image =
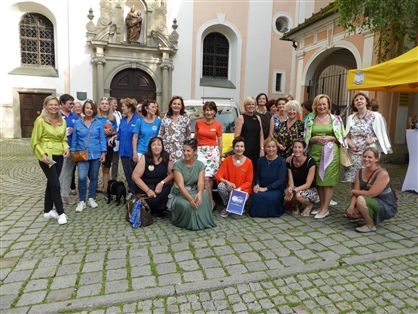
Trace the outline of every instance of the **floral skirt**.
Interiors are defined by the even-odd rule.
[[[202,162],[204,162],[203,163],[205,167],[205,177],[214,177],[219,167],[220,153],[218,147],[219,146],[198,146],[198,160]]]

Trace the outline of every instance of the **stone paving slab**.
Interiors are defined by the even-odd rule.
[[[390,173],[393,187],[399,192],[399,214],[393,219],[382,223],[375,234],[363,235],[353,231],[358,224],[349,222],[342,216],[348,203],[349,184],[338,184],[333,199],[339,203],[332,208],[328,218],[321,220],[293,216],[287,213],[279,219],[265,219],[231,215],[225,219],[221,218],[218,211],[214,212],[217,228],[195,232],[181,229],[171,225],[169,218],[155,221],[153,225],[146,228],[133,229],[124,221],[124,207],[105,203],[104,199],[98,199],[99,209],[88,209],[76,215],[74,205],[65,207],[70,223],[60,227],[55,220],[43,219],[43,193],[45,186],[45,178],[30,149],[28,140],[0,140],[0,233],[1,239],[0,260],[0,311],[13,310],[18,312],[37,308],[58,310],[60,301],[74,306],[107,304],[128,301],[126,295],[139,299],[147,295],[151,300],[150,290],[159,295],[160,291],[176,295],[196,291],[223,289],[230,286],[294,275],[300,272],[308,272],[314,264],[316,270],[356,263],[377,261],[382,258],[399,257],[417,252],[418,194],[400,192],[407,165],[383,165]],[[183,313],[188,306],[194,311],[216,311],[214,305],[209,303],[195,309],[193,303],[184,306]],[[250,311],[238,306],[231,311]],[[262,311],[268,311],[269,299]],[[173,306],[164,310],[175,310]],[[338,311],[344,311],[342,304]]]

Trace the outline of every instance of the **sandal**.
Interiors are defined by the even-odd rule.
[[[300,214],[299,209],[297,206],[293,211],[292,209],[292,215],[297,216]]]
[[[223,218],[226,218],[229,214],[226,210],[226,208],[224,208],[221,212],[220,216]]]
[[[303,217],[309,217],[311,213],[312,207],[310,208],[307,207],[299,214]]]

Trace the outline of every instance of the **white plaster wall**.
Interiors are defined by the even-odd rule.
[[[178,26],[177,31],[179,34],[178,47],[177,45],[178,51],[173,58],[174,68],[172,75],[172,94],[181,96],[185,99],[190,99],[195,97],[191,95],[192,79],[193,42],[194,44],[193,35],[193,9],[194,5],[193,1],[167,1],[167,25],[171,31],[172,22],[176,17]]]
[[[270,43],[272,30],[271,25],[272,0],[268,0],[266,1],[250,1],[249,10],[247,41],[246,53],[245,68],[244,97],[249,96],[255,97],[260,93],[268,93],[269,91],[270,50]]]
[[[92,8],[94,17],[93,22],[96,24],[100,14],[99,1],[90,0],[88,1],[69,1],[69,10],[68,23],[64,30],[68,30],[68,36],[70,44],[68,47],[68,60],[66,60],[68,68],[69,84],[69,88],[68,92],[76,98],[76,92],[87,92],[87,97],[92,99],[93,83],[93,68],[90,62],[90,57],[93,50],[86,44],[86,31],[87,33],[86,25],[89,20],[87,17],[90,8]]]

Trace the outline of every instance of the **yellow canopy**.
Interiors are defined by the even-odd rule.
[[[391,92],[418,92],[418,47],[415,48],[398,57],[379,64],[364,68],[349,70],[347,77],[347,90],[354,90],[382,91]]]

